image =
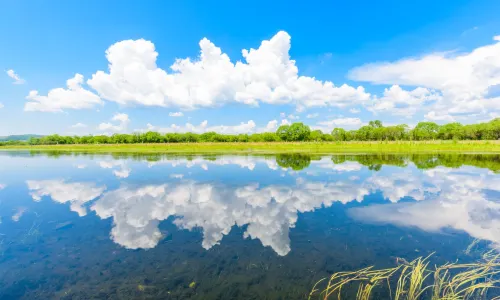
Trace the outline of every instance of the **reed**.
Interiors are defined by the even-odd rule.
[[[348,286],[352,289],[357,287],[356,300],[370,300],[375,289],[384,290],[390,295],[390,299],[401,300],[416,300],[421,299],[444,300],[475,299],[500,299],[500,296],[493,297],[487,293],[491,288],[498,288],[500,283],[500,255],[495,252],[491,251],[483,255],[482,259],[477,262],[468,264],[450,263],[439,266],[430,267],[429,257],[420,257],[410,262],[406,262],[392,268],[377,270],[372,266],[355,271],[333,273],[329,278],[324,278],[316,283],[309,295],[309,299],[342,299],[346,294],[342,291]],[[390,281],[397,283],[394,291],[391,286]]]

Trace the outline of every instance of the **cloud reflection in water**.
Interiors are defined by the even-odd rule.
[[[131,249],[146,249],[155,247],[163,236],[157,226],[162,221],[174,216],[174,224],[181,229],[201,228],[203,235],[202,248],[209,249],[220,243],[223,237],[229,233],[234,225],[241,227],[247,225],[244,238],[258,239],[265,246],[269,246],[279,255],[286,255],[290,250],[289,229],[295,227],[299,214],[330,206],[335,202],[363,201],[365,196],[379,191],[389,204],[367,206],[351,209],[350,215],[360,221],[419,227],[424,230],[435,232],[448,227],[463,231],[474,237],[500,243],[500,204],[489,196],[489,191],[500,191],[500,178],[494,173],[472,167],[461,167],[457,169],[439,167],[423,171],[410,164],[403,168],[391,167],[379,172],[368,171],[366,166],[350,161],[334,164],[329,158],[311,161],[311,167],[317,169],[313,180],[304,173],[295,173],[298,177],[293,183],[273,184],[244,183],[235,185],[214,181],[206,182],[183,178],[182,174],[175,173],[170,176],[172,182],[161,184],[143,184],[123,183],[118,189],[106,191],[106,187],[86,182],[68,182],[60,180],[27,181],[33,199],[39,201],[42,196],[49,196],[55,201],[62,203],[70,202],[71,209],[83,217],[86,213],[85,204],[95,199],[90,208],[102,219],[113,218],[111,237],[114,242]],[[263,158],[241,157],[230,157],[223,160],[207,160],[200,158],[189,160],[168,160],[147,164],[151,167],[158,164],[194,166],[199,164],[205,171],[210,164],[220,168],[230,164],[238,165],[250,171],[255,169],[256,165],[264,162],[270,171],[280,175],[283,168]],[[326,168],[338,174],[346,172],[340,179],[326,180]],[[125,162],[115,162],[102,166],[121,167],[126,166]],[[401,203],[401,199],[410,197],[414,201]]]

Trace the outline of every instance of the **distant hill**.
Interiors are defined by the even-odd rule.
[[[43,137],[42,135],[30,134],[26,134],[22,135],[16,135],[4,136],[0,136],[0,141],[26,141],[30,139],[32,137],[38,138]]]

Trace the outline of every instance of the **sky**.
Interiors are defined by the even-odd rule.
[[[0,52],[0,135],[23,134],[62,134],[71,135],[143,132],[149,130],[164,132],[193,132],[250,133],[276,130],[282,124],[301,122],[328,133],[335,127],[355,129],[379,118],[385,125],[406,124],[413,126],[421,121],[474,123],[488,121],[500,115],[500,1],[473,1],[254,1],[243,4],[237,1],[146,1],[40,1],[1,1],[0,6],[0,35],[3,41]]]

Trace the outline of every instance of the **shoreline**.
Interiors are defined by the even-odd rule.
[[[500,154],[500,141],[405,141],[383,142],[378,141],[364,142],[295,142],[221,143],[167,143],[135,144],[81,144],[59,145],[12,145],[0,146],[0,151],[46,151],[69,152],[114,153],[134,152],[139,153],[213,153],[242,154],[305,153],[324,154],[337,153],[447,153]]]

